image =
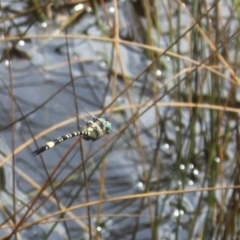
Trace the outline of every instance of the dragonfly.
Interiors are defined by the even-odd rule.
[[[81,131],[77,131],[64,135],[53,140],[48,142],[44,145],[32,152],[32,155],[37,155],[46,151],[67,140],[74,137],[79,136],[81,135],[84,140],[89,141],[95,141],[99,139],[105,135],[111,133],[112,131],[112,124],[108,121],[103,118],[92,117],[92,119],[87,121],[86,122],[86,126]]]

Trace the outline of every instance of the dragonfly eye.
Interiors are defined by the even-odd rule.
[[[108,134],[112,132],[112,126],[110,122],[106,121],[106,134]]]

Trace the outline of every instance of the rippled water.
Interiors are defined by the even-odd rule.
[[[95,142],[82,141],[74,146],[46,185],[46,190],[33,206],[34,210],[44,199],[48,199],[27,222],[36,221],[50,213],[54,213],[65,207],[79,206],[58,217],[51,217],[52,222],[61,221],[53,227],[53,223],[43,224],[36,224],[19,232],[24,239],[41,238],[49,234],[48,239],[68,239],[70,234],[71,239],[89,239],[88,210],[91,216],[90,222],[91,230],[103,239],[135,239],[149,239],[152,233],[152,225],[157,224],[157,230],[162,239],[187,239],[188,233],[193,232],[192,236],[197,236],[202,230],[202,219],[207,217],[207,194],[191,193],[184,195],[163,195],[146,198],[132,198],[117,201],[113,198],[129,195],[183,189],[201,188],[206,185],[206,175],[213,167],[217,168],[222,159],[218,156],[210,167],[206,164],[207,155],[204,143],[209,136],[211,128],[211,113],[206,113],[201,121],[196,123],[195,133],[197,138],[191,139],[190,124],[193,120],[191,111],[187,108],[178,109],[169,106],[175,98],[173,91],[167,92],[177,83],[172,79],[174,60],[170,55],[162,55],[160,63],[144,72],[126,92],[119,96],[113,106],[107,109],[102,116],[112,122],[113,133]],[[68,42],[65,35],[57,36],[61,29],[57,21],[33,24],[26,35],[33,37],[16,42],[16,48],[28,55],[28,59],[13,57],[10,63],[5,57],[0,66],[1,79],[0,84],[1,135],[3,139],[0,148],[4,153],[1,161],[13,151],[8,149],[18,149],[13,158],[9,158],[9,165],[4,165],[1,174],[1,200],[10,204],[3,204],[11,215],[14,215],[12,197],[16,195],[16,209],[22,209],[16,216],[19,221],[26,211],[23,206],[29,206],[32,200],[37,194],[37,185],[43,186],[62,158],[77,139],[71,139],[44,153],[40,156],[32,157],[31,152],[50,140],[83,127],[89,114],[99,115],[127,85],[137,77],[152,61],[147,57],[146,49],[133,44],[119,44],[117,54],[114,50],[112,42],[99,39],[104,31],[108,32],[109,26],[105,18],[104,11],[100,11],[101,28],[96,25],[96,18],[87,7],[88,13],[68,30]],[[128,20],[135,21],[135,17],[131,13],[131,5],[125,1],[119,1],[120,36],[124,39],[132,38],[140,43],[144,41],[141,29],[135,32]],[[159,36],[153,31],[154,40],[163,48],[168,47],[164,36]],[[200,208],[194,227],[188,229],[193,220],[193,212]],[[114,9],[111,3],[107,3],[111,20],[114,16]],[[230,162],[226,162],[226,175],[231,176],[232,171]],[[180,44],[183,52],[188,51],[185,37]],[[12,167],[14,161],[23,174],[18,171],[13,176]],[[100,201],[87,208],[86,187],[88,195],[89,202]],[[229,156],[233,157],[231,152],[237,147],[233,142],[229,149]],[[178,91],[179,96],[186,91],[185,87],[180,86]],[[1,212],[0,219],[2,225],[7,218]],[[1,237],[10,233],[10,229],[0,232]],[[154,98],[154,91],[157,87],[162,89]],[[163,31],[170,28],[162,20]],[[4,43],[0,41],[0,50],[6,49]],[[181,61],[179,68],[185,67],[185,63]],[[154,104],[154,100],[162,96],[161,100]],[[105,199],[114,199],[109,202],[101,203]],[[220,195],[216,194],[216,198],[220,201]],[[62,127],[56,125],[63,121]],[[12,7],[21,8],[21,4]],[[159,106],[166,102],[168,106]],[[141,114],[148,106],[149,110]],[[8,45],[15,45],[12,40]],[[71,71],[68,65],[71,60]],[[146,106],[138,106],[147,102]],[[46,194],[51,194],[51,200]],[[222,181],[229,181],[227,177]],[[53,35],[47,38],[47,34]]]

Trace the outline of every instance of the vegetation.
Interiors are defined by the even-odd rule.
[[[240,162],[239,145],[239,91],[240,80],[238,71],[239,25],[239,13],[240,5],[238,1],[179,1],[147,0],[123,1],[89,0],[67,1],[14,0],[1,2],[1,63],[0,67],[1,77],[1,135],[4,140],[0,141],[1,157],[0,168],[1,196],[0,239],[34,239],[114,239],[240,239],[239,195],[240,181],[239,166]],[[114,132],[94,142],[84,141],[81,137],[67,141],[38,156],[32,156],[31,152],[46,142],[69,132],[81,129],[82,120],[93,116],[102,116],[112,123]]]

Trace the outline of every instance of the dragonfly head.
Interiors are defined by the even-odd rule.
[[[106,134],[108,134],[112,132],[112,124],[108,121],[106,121]]]
[[[100,121],[103,126],[104,126],[106,130],[106,134],[108,134],[112,132],[112,124],[108,121],[103,118],[96,118],[96,120]]]

